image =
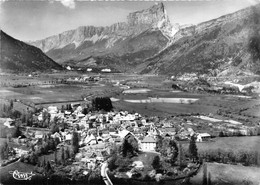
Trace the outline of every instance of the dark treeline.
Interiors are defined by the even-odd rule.
[[[93,110],[97,111],[101,110],[110,111],[113,109],[112,103],[109,97],[97,97],[93,99],[92,100],[92,106]]]
[[[199,152],[199,157],[201,160],[205,160],[207,162],[217,162],[227,164],[241,164],[245,166],[256,166],[260,165],[260,157],[258,152],[256,151],[237,151],[237,152],[221,150],[222,149],[215,149],[217,150],[213,150],[203,151]]]

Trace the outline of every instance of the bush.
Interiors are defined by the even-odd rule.
[[[159,156],[155,156],[153,160],[152,165],[155,170],[157,170],[161,168],[160,157]]]
[[[117,167],[116,163],[118,156],[117,155],[113,155],[108,161],[108,167],[110,171],[112,171],[116,169]]]
[[[92,171],[91,170],[90,174],[88,178],[88,182],[91,184],[99,184],[103,181],[102,180],[101,174],[99,168],[98,170]]]
[[[133,161],[131,159],[127,158],[126,158],[119,156],[115,162],[116,167],[117,166],[119,171],[125,172],[131,169],[130,165],[131,165]]]

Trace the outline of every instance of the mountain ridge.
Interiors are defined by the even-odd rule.
[[[254,30],[259,30],[258,17],[260,9],[260,4],[253,6],[207,21],[195,25],[183,27],[177,24],[171,24],[168,17],[163,3],[158,3],[147,9],[138,11],[128,14],[126,22],[117,23],[104,27],[84,26],[32,43],[32,44],[41,48],[45,51],[47,55],[63,65],[74,65],[81,68],[93,66],[93,64],[97,67],[106,67],[123,72],[130,71],[135,72],[177,75],[179,73],[193,72],[202,74],[219,75],[236,73],[240,73],[244,70],[256,73],[260,73],[258,62],[259,58],[252,57],[259,54],[252,54],[251,49],[248,49],[251,41],[251,37],[255,37],[256,43],[253,50],[258,50],[258,41],[259,33]]]
[[[163,3],[159,3],[147,9],[138,11],[131,13],[127,16],[127,22],[121,22],[115,23],[109,26],[102,27],[102,26],[97,27],[93,26],[81,26],[75,29],[69,30],[56,35],[51,36],[44,39],[39,40],[32,42],[28,42],[28,43],[40,48],[45,52],[47,52],[53,49],[61,48],[71,43],[75,44],[76,48],[85,41],[89,40],[94,42],[99,40],[106,39],[112,36],[115,36],[110,40],[115,39],[120,39],[131,36],[137,35],[150,28],[162,27],[165,25],[171,27],[167,29],[172,29],[165,9]],[[110,47],[109,42],[108,42],[106,47]],[[63,41],[63,37],[67,37],[67,39]],[[158,24],[160,20],[160,26]],[[164,34],[170,34],[169,32]]]
[[[150,55],[154,55],[167,45],[171,41],[172,33],[174,33],[178,30],[178,26],[173,27],[170,22],[165,9],[163,3],[158,3],[147,9],[138,11],[128,14],[126,22],[115,23],[110,26],[103,27],[85,26],[81,26],[74,30],[70,30],[57,35],[52,36],[45,39],[28,43],[40,48],[50,57],[59,63],[65,65],[73,61],[73,65],[78,61],[82,61],[76,66],[85,68],[89,67],[87,59],[91,57],[95,60],[98,58],[108,64],[107,67],[112,67],[117,71],[122,69],[122,66],[129,68],[141,62]],[[110,65],[110,60],[111,58],[121,66]],[[97,66],[101,62],[96,62]],[[81,62],[86,59],[85,63]]]

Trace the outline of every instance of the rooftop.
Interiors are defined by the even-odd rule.
[[[142,140],[142,143],[156,143],[155,139],[153,137],[147,136]]]

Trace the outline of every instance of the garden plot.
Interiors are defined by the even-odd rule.
[[[143,93],[147,93],[152,90],[149,89],[131,89],[123,91],[124,94],[130,94]]]
[[[241,125],[243,124],[237,121],[231,120],[224,120],[224,122],[226,122],[237,125]]]
[[[199,99],[189,98],[149,98],[149,99],[133,100],[124,100],[124,101],[132,103],[176,103],[189,104],[197,101]]]
[[[111,97],[110,99],[112,102],[116,102],[121,100],[116,98],[115,98]]]
[[[40,99],[44,99],[40,97],[30,97],[30,99],[35,100]]]
[[[216,122],[222,122],[223,120],[213,118],[205,116],[194,116],[194,117],[202,119],[207,121]]]
[[[248,99],[253,98],[251,96],[237,95],[225,95],[229,97],[243,98]]]
[[[243,124],[239,122],[234,120],[222,120],[209,117],[205,116],[194,116],[194,117],[202,119],[207,121],[216,122],[223,122],[230,123],[236,125],[241,125]]]

